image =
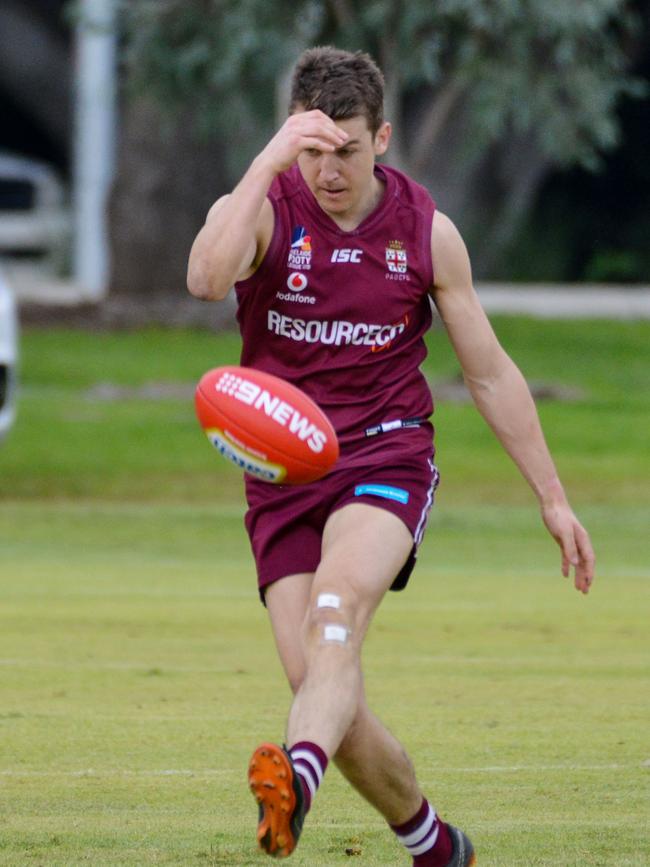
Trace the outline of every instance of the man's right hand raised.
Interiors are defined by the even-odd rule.
[[[312,149],[324,152],[333,152],[344,145],[349,137],[336,123],[319,109],[291,114],[283,125],[259,155],[257,160],[278,174],[289,169],[296,161],[302,151]]]
[[[232,193],[219,199],[210,210],[204,226],[197,235],[191,250],[188,265],[188,289],[196,297],[206,300],[218,300],[225,298],[234,282],[247,278],[252,274],[267,250],[274,229],[274,212],[266,196],[275,176],[291,167],[303,151],[313,149],[319,152],[333,152],[345,144],[349,136],[319,109],[292,114],[256,158]]]

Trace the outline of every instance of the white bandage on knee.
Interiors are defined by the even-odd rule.
[[[346,627],[339,624],[325,624],[323,631],[323,640],[326,642],[344,644],[348,642],[349,631]]]
[[[325,608],[329,608],[337,610],[341,609],[341,597],[332,593],[320,593],[317,599],[317,609]]]
[[[347,643],[350,631],[346,626],[339,623],[323,623],[322,641],[326,643],[333,643],[343,645]],[[334,593],[322,593],[318,595],[316,604],[317,610],[324,609],[328,609],[342,613],[342,600],[340,596]]]

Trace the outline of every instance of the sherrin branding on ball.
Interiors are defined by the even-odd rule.
[[[195,395],[196,414],[209,440],[221,454],[245,472],[270,483],[301,484],[317,480],[329,472],[338,458],[339,448],[336,434],[329,420],[315,402],[299,389],[279,377],[251,368],[236,366],[226,366],[207,371],[199,381]]]

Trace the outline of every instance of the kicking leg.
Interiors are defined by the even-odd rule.
[[[323,540],[323,560],[315,575],[296,575],[280,581],[268,588],[266,600],[280,657],[296,697],[290,716],[288,742],[299,747],[324,743],[345,777],[383,815],[414,858],[414,865],[452,865],[462,867],[474,863],[471,845],[461,833],[439,821],[419,789],[411,763],[403,748],[366,706],[360,666],[360,648],[369,623],[382,596],[405,561],[413,541],[399,520],[380,510],[356,504],[333,514]],[[362,515],[367,510],[387,516],[376,534],[372,529],[374,515]],[[402,553],[394,554],[401,540],[388,541],[392,529],[404,530]],[[329,642],[325,635],[326,626],[334,627]],[[360,574],[353,564],[363,563],[365,571]],[[332,701],[336,702],[339,713],[332,713]],[[362,514],[350,515],[347,510],[362,510]],[[369,547],[374,556],[367,557]],[[380,582],[372,581],[379,574]]]
[[[334,755],[355,718],[363,690],[360,659],[363,641],[375,610],[407,558],[412,546],[412,538],[406,526],[390,512],[364,504],[351,504],[333,513],[326,524],[322,546],[322,558],[314,577],[302,633],[306,672],[290,711],[287,734],[289,744],[301,741],[317,742],[328,756]]]
[[[334,761],[348,781],[391,823],[401,823],[413,816],[421,804],[422,796],[416,781],[412,764],[403,748],[369,709],[363,691],[355,717],[334,757]],[[304,678],[306,668],[301,633],[302,626],[307,614],[313,578],[312,574],[290,576],[270,586],[266,594],[266,602],[280,659],[293,693],[297,692]]]

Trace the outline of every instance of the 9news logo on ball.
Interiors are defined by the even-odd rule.
[[[336,434],[326,415],[304,392],[280,378],[251,368],[228,366],[209,371],[201,379],[196,389],[195,402],[197,416],[209,440],[224,457],[248,474],[271,483],[302,484],[317,480],[329,472],[338,458],[339,448]]]

